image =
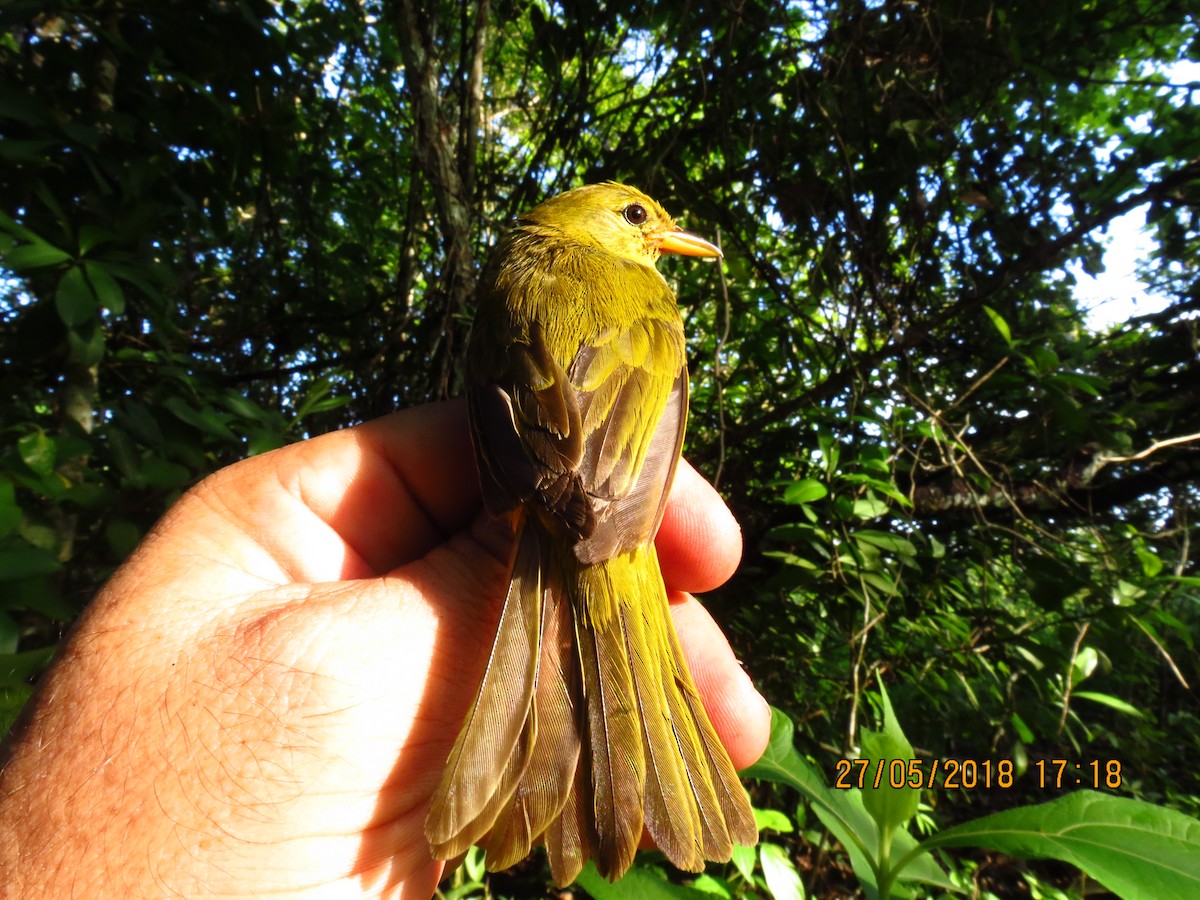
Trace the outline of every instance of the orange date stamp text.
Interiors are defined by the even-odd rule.
[[[840,759],[836,760],[833,787],[837,789],[879,789],[884,787],[926,789],[938,787],[950,790],[1012,789],[1021,776],[1036,778],[1038,788],[1060,790],[1076,787],[1116,790],[1123,786],[1122,765],[1118,759],[1078,762],[1061,759],[1037,759],[1021,772],[1012,759]]]

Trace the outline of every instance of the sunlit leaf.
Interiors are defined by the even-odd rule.
[[[784,848],[774,844],[764,843],[759,848],[760,859],[768,891],[774,900],[804,900],[806,894],[794,863],[788,856]]]
[[[805,479],[786,486],[784,493],[784,499],[786,503],[797,504],[810,503],[823,498],[829,493],[825,485],[818,481],[811,479]]]
[[[1021,858],[1052,858],[1071,863],[1109,889],[1129,900],[1195,896],[1200,893],[1200,821],[1175,811],[1136,800],[1080,790],[1047,803],[997,813],[942,832],[922,843],[928,849],[951,847],[984,847]]]
[[[1123,713],[1134,716],[1142,717],[1144,712],[1131,704],[1114,696],[1100,692],[1088,691],[1072,691],[1072,697],[1086,699],[1109,707]]]
[[[996,330],[1007,344],[1012,344],[1012,336],[1009,326],[1003,317],[995,310],[991,306],[984,305],[982,308],[989,318]]]

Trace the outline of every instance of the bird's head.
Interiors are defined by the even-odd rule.
[[[692,256],[717,257],[724,255],[714,244],[682,230],[658,203],[637,189],[613,181],[577,188],[547,200],[522,217],[522,222],[553,229],[575,242],[600,248],[616,255],[644,265],[654,266],[662,252]]]

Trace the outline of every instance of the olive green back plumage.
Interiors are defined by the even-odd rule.
[[[754,843],[756,831],[745,793],[705,714],[678,646],[653,545],[683,440],[687,409],[687,376],[683,330],[674,295],[654,265],[661,251],[717,256],[716,248],[680,231],[657,203],[632,188],[612,183],[581,188],[548,200],[527,214],[498,245],[484,273],[468,356],[470,421],[486,508],[494,515],[512,515],[517,537],[509,588],[486,674],[451,755],[426,823],[434,856],[450,859],[477,841],[487,849],[489,869],[508,868],[544,840],[556,883],[572,882],[588,858],[608,877],[619,877],[631,864],[644,824],[669,860],[695,872],[708,860],[728,860],[734,843]]]

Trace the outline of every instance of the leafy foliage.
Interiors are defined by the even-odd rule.
[[[721,487],[744,525],[748,555],[735,582],[710,599],[759,683],[799,724],[799,744],[824,770],[867,744],[871,681],[883,681],[917,758],[1121,759],[1125,793],[1194,813],[1197,809],[1197,508],[1200,495],[1200,281],[1200,104],[1179,63],[1200,57],[1196,18],[1182,0],[1017,4],[888,0],[664,4],[481,0],[477,3],[197,2],[169,7],[14,0],[0,9],[0,469],[0,716],[13,717],[65,625],[182,489],[233,458],[458,391],[475,268],[500,230],[545,194],[610,177],[639,184],[727,250],[724,267],[665,268],[683,300],[694,378],[688,455]],[[1162,303],[1112,327],[1094,327],[1074,295],[1077,274],[1101,270],[1106,230],[1127,213],[1143,213],[1156,242],[1141,271]],[[946,826],[1018,801],[1009,793],[931,791],[928,815]],[[730,875],[738,891],[772,891],[789,879],[774,850]],[[796,859],[824,840],[799,817],[785,844]],[[828,864],[804,876],[810,893],[839,890]],[[789,796],[762,786],[757,804],[786,811]]]
[[[1042,805],[1013,808],[944,830],[918,843],[906,828],[918,809],[920,791],[934,779],[913,753],[883,693],[883,732],[863,731],[864,752],[858,772],[858,787],[838,782],[847,792],[831,791],[792,745],[793,723],[776,710],[770,746],[752,773],[766,780],[789,784],[803,794],[832,833],[847,847],[868,898],[891,897],[901,879],[954,888],[930,855],[933,850],[949,847],[987,847],[1025,858],[1051,858],[1069,861],[1124,898],[1190,896],[1200,884],[1200,821],[1148,803],[1083,789]],[[1001,787],[1013,785],[1012,769],[1001,767],[985,776]],[[943,788],[956,776],[966,785],[967,777],[960,770],[942,781]]]

